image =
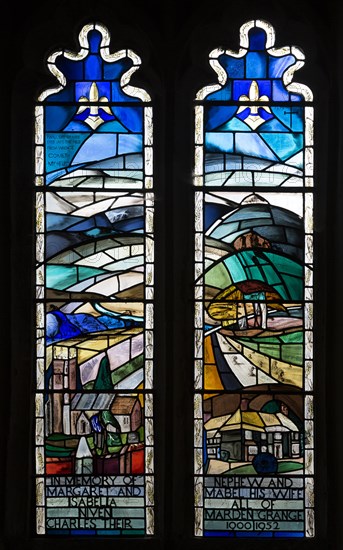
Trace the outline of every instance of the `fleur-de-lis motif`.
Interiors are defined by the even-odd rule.
[[[104,123],[104,120],[99,112],[99,108],[104,112],[110,115],[114,116],[109,106],[103,105],[100,107],[91,103],[99,102],[104,103],[108,102],[108,98],[104,96],[99,97],[99,91],[97,86],[94,81],[91,85],[89,93],[89,98],[82,96],[79,98],[79,102],[84,104],[80,106],[76,114],[79,114],[83,112],[87,109],[89,109],[89,113],[87,117],[84,121],[86,123],[93,129],[95,129],[103,123]],[[86,105],[90,103],[90,106]]]
[[[259,115],[259,109],[264,109],[266,112],[271,114],[271,111],[269,107],[264,105],[263,106],[253,105],[245,105],[238,108],[237,114],[241,113],[247,109],[249,110],[244,120],[252,129],[256,128],[264,122],[266,120]],[[244,94],[239,97],[239,101],[250,102],[268,102],[270,98],[266,95],[259,96],[259,89],[258,84],[254,79],[250,86],[248,96]]]

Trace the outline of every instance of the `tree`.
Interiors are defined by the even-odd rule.
[[[111,372],[109,360],[106,354],[102,359],[100,363],[96,379],[94,383],[94,390],[101,390],[106,391],[113,390],[113,385],[111,376]]]

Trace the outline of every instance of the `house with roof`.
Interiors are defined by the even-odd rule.
[[[57,453],[64,438],[58,440],[58,446],[54,439],[53,450],[57,449],[54,455],[48,459],[48,471],[59,473],[80,473],[109,474],[142,473],[144,461],[144,444],[141,440],[141,434],[137,432],[142,425],[142,407],[139,397],[131,394],[122,396],[112,392],[79,392],[63,395],[58,391],[58,415],[53,411],[57,404],[54,400],[55,391],[51,393],[46,403],[47,412],[52,412],[47,417],[51,419],[46,431],[49,438],[60,434],[72,442],[71,456],[61,458]]]
[[[135,432],[142,424],[142,408],[138,397],[129,395],[118,395],[111,393],[76,393],[71,401],[70,410],[70,420],[71,434],[80,435],[84,435],[94,431],[91,420],[92,417],[103,411],[110,411],[116,422],[112,422],[113,426],[108,427],[109,430],[123,433]]]
[[[279,460],[286,458],[293,459],[300,458],[300,440],[298,427],[285,413],[280,411],[275,413],[237,409],[233,413],[211,418],[205,423],[207,452],[208,458],[223,461],[251,462],[256,455],[263,452],[269,452]]]
[[[136,396],[123,396],[121,395],[116,397],[113,401],[111,405],[110,410],[117,420],[123,433],[130,432],[135,432],[141,426],[142,422],[142,410],[139,398]]]
[[[71,433],[77,435],[83,435],[93,432],[91,420],[92,417],[102,411],[110,410],[109,409],[115,397],[115,394],[95,393],[88,393],[77,393],[73,396],[70,407],[70,419]]]

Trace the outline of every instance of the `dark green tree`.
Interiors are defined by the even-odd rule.
[[[94,383],[94,389],[102,391],[109,391],[113,390],[113,385],[111,375],[110,365],[109,360],[107,354],[101,360],[96,379]]]

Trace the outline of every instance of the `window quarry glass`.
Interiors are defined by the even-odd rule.
[[[41,535],[141,536],[154,534],[153,343],[154,315],[154,265],[152,149],[153,142],[151,101],[148,93],[130,84],[131,75],[141,66],[140,58],[130,49],[109,53],[110,34],[103,24],[85,24],[79,35],[80,50],[77,54],[62,49],[48,58],[48,68],[58,81],[58,86],[40,93],[35,110],[36,259],[37,263],[36,288],[36,432],[35,436],[36,506],[36,534]]]
[[[215,48],[210,54],[210,64],[217,74],[219,83],[201,88],[195,99],[195,154],[194,177],[195,209],[195,330],[194,413],[195,537],[258,537],[281,538],[314,536],[313,421],[313,231],[313,95],[307,86],[293,82],[293,75],[304,63],[304,55],[297,46],[275,48],[274,28],[265,21],[251,20],[241,26],[239,52]]]

